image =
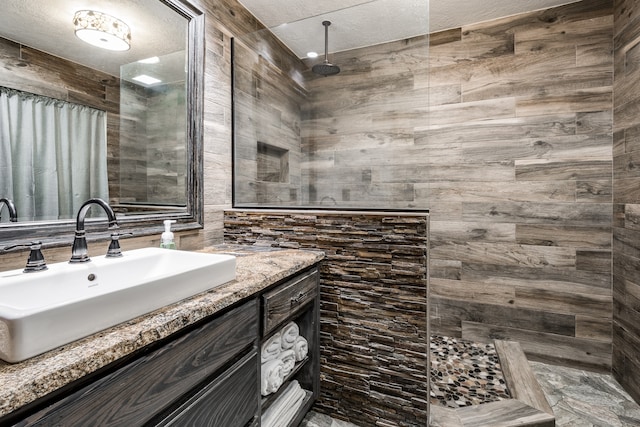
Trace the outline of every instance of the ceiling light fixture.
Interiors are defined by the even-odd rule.
[[[147,86],[150,86],[162,82],[159,79],[149,76],[145,74],[141,74],[132,78],[132,80],[134,80],[142,83]]]
[[[307,57],[310,58],[316,58],[318,57],[318,53],[313,51],[309,51],[311,52],[307,52]]]
[[[159,57],[155,56],[153,57],[152,57],[136,61],[139,63],[148,64],[156,64],[160,62],[160,61]]]
[[[122,21],[112,16],[97,11],[87,10],[80,10],[75,13],[73,20],[76,36],[82,40],[94,46],[110,50],[119,51],[125,51],[130,49],[131,37],[129,26]]]

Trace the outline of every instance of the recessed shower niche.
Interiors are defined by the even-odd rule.
[[[286,183],[289,182],[289,150],[278,147],[273,145],[258,141],[257,144],[257,180],[264,182]]]

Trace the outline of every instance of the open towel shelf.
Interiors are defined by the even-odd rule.
[[[319,272],[315,267],[267,291],[262,298],[262,314],[263,328],[260,341],[261,360],[266,347],[272,350],[263,358],[267,361],[279,356],[271,353],[277,353],[276,336],[297,336],[296,340],[303,337],[305,350],[297,347],[296,341],[292,345],[281,345],[281,356],[286,352],[299,351],[298,358],[303,357],[293,365],[293,369],[281,379],[282,383],[275,392],[261,397],[260,403],[262,415],[268,414],[266,423],[272,422],[274,414],[280,414],[282,408],[286,408],[290,397],[287,392],[290,386],[301,388],[305,396],[298,390],[295,396],[296,402],[291,408],[297,408],[295,414],[287,413],[287,420],[277,425],[290,427],[299,425],[319,395],[320,366],[319,323]],[[269,366],[268,370],[262,371],[265,366],[261,364],[261,387],[270,376],[269,371],[278,367]],[[275,389],[273,386],[266,389]]]
[[[262,397],[261,404],[263,408],[268,407],[273,401],[277,400],[278,397],[286,388],[287,383],[293,379],[296,375],[303,367],[309,360],[309,355],[306,358],[299,362],[297,362],[294,368],[290,374],[285,378],[281,387],[275,392],[267,396]]]
[[[305,393],[305,397],[298,413],[287,423],[287,427],[298,426],[303,419],[305,415],[310,409],[312,405],[313,393],[310,391],[303,389]],[[263,405],[262,412],[264,413],[265,408]],[[267,399],[271,399],[270,395]]]

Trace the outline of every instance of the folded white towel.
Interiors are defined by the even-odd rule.
[[[288,425],[295,417],[300,409],[304,403],[306,394],[301,388],[300,391],[291,399],[288,407],[282,414],[282,418],[285,420],[290,420],[284,426]]]
[[[291,391],[287,395],[286,401],[282,402],[282,403],[278,409],[280,414],[278,421],[282,420],[283,421],[287,420],[284,426],[288,425],[295,416],[297,412],[304,402],[306,396],[305,392],[296,381],[296,384],[292,387]]]
[[[296,340],[292,349],[295,354],[295,358],[296,362],[303,360],[307,356],[308,352],[308,343],[306,339],[302,336],[298,336]]]
[[[261,419],[261,425],[264,427],[285,427],[289,424],[305,401],[306,393],[296,380],[295,380],[289,383],[285,390],[264,412]]]
[[[268,361],[276,359],[282,351],[281,344],[281,334],[282,333],[278,332],[264,342],[261,348],[261,362],[264,363]]]
[[[291,395],[286,404],[280,410],[280,416],[277,423],[277,427],[285,427],[290,424],[297,414],[300,408],[304,403],[306,395],[304,391],[301,388]]]
[[[294,350],[285,350],[280,354],[279,358],[283,364],[283,368],[282,373],[285,378],[292,372],[295,366],[296,359]]]
[[[281,337],[281,345],[283,350],[291,349],[294,345],[296,339],[299,335],[299,329],[298,325],[294,322],[290,322],[280,331]]]
[[[261,365],[261,395],[266,396],[277,391],[284,381],[283,364],[280,359],[273,359]]]

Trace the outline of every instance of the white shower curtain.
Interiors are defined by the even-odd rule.
[[[10,197],[16,205],[19,221],[37,221],[73,218],[83,202],[92,197],[100,197],[108,201],[107,149],[106,136],[106,112],[80,105],[15,90],[0,87],[0,197]],[[2,214],[2,222],[6,221],[7,215]]]

